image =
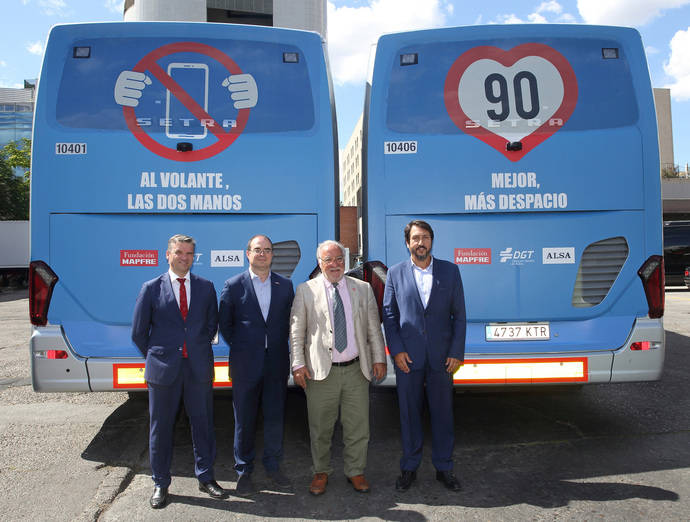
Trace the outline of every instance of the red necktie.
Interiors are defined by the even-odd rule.
[[[185,284],[185,278],[178,278],[177,280],[180,284],[180,310],[183,320],[187,321],[186,319],[188,312],[187,296]],[[183,358],[187,358],[188,356],[185,342],[183,345],[183,349],[182,354]]]

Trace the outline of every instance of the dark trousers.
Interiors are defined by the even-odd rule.
[[[153,482],[160,487],[169,487],[171,480],[170,470],[173,452],[173,436],[174,426],[181,399],[184,403],[191,427],[195,462],[195,474],[200,481],[206,482],[214,479],[213,466],[216,455],[216,447],[213,417],[213,391],[211,382],[199,382],[193,378],[193,373],[185,359],[182,363],[180,373],[170,386],[164,386],[148,383],[150,423],[149,450]]]
[[[400,461],[401,470],[415,471],[420,466],[423,444],[423,412],[425,387],[431,420],[432,442],[432,462],[437,471],[448,471],[453,469],[452,457],[454,442],[453,389],[452,375],[445,371],[435,371],[429,368],[413,370],[406,374],[396,368],[396,378],[399,403],[403,455]]]
[[[262,409],[264,435],[262,460],[264,467],[267,471],[275,471],[279,469],[283,454],[284,419],[287,384],[287,376],[264,375],[257,379],[233,378],[233,403],[235,424],[234,439],[234,446],[235,468],[239,474],[250,473],[254,470],[256,427],[259,410]]]

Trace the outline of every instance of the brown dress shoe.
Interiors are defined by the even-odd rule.
[[[309,491],[312,495],[317,496],[322,494],[325,492],[328,479],[328,473],[315,473],[309,489]]]
[[[370,486],[363,474],[355,476],[346,478],[352,485],[354,490],[360,493],[368,493],[370,490]]]

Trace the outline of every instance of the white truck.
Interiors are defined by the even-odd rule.
[[[0,221],[0,244],[3,246],[0,249],[0,288],[5,287],[26,287],[28,283],[29,249],[29,221]]]

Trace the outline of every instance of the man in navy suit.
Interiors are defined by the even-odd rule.
[[[149,392],[150,427],[149,448],[152,476],[155,486],[150,502],[153,509],[165,507],[171,478],[170,471],[173,448],[173,431],[177,412],[182,398],[191,424],[196,475],[200,490],[215,498],[224,498],[228,494],[215,482],[213,467],[216,451],[213,417],[213,394],[214,360],[211,344],[217,330],[218,313],[216,292],[213,283],[189,272],[194,259],[195,243],[193,238],[179,234],[170,237],[166,254],[169,271],[143,285],[135,304],[131,338],[146,359],[145,376]]]
[[[423,426],[422,417],[425,386],[432,427],[432,462],[436,470],[436,478],[452,491],[460,490],[460,483],[454,475],[452,456],[454,441],[453,396],[453,375],[463,363],[465,346],[466,320],[463,286],[457,265],[431,257],[434,234],[430,224],[420,220],[413,220],[405,227],[404,237],[412,258],[395,265],[388,271],[384,294],[383,311],[384,329],[389,350],[394,359],[399,402],[403,455],[400,462],[401,473],[396,482],[397,491],[407,491],[416,477],[416,471],[421,461],[423,442]]]
[[[290,488],[290,482],[279,469],[283,453],[284,414],[289,366],[289,352],[288,343],[290,310],[294,294],[293,284],[290,280],[272,271],[273,247],[271,240],[266,235],[256,235],[249,240],[246,251],[250,269],[227,280],[221,294],[219,316],[220,331],[230,350],[230,362],[233,391],[233,404],[235,420],[234,443],[235,468],[239,476],[236,488],[237,495],[248,496],[256,490],[251,478],[254,467],[256,423],[260,407],[263,413],[264,440],[263,449],[263,465],[274,486],[280,489]]]

